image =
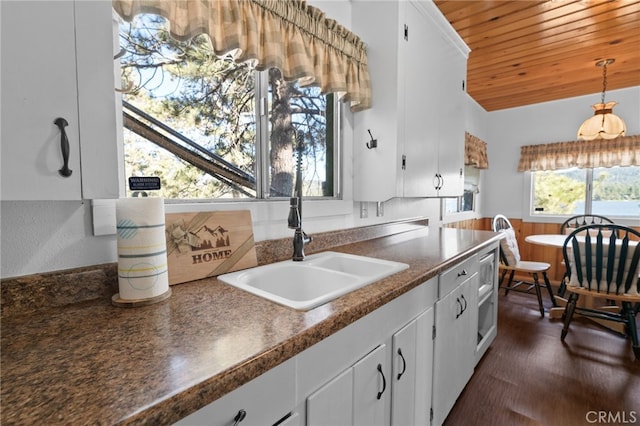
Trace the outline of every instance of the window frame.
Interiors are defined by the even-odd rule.
[[[269,193],[270,174],[269,137],[269,111],[268,100],[269,94],[268,69],[263,71],[254,70],[257,75],[255,81],[255,95],[254,110],[257,116],[256,123],[257,130],[255,144],[256,156],[255,160],[259,168],[256,172],[256,198],[223,198],[181,199],[165,198],[165,206],[173,204],[200,206],[207,203],[214,204],[233,204],[286,201],[288,210],[289,196],[277,197],[272,197]],[[333,174],[332,178],[333,184],[332,196],[319,196],[305,197],[306,201],[336,202],[344,199],[343,177],[346,173],[343,168],[344,144],[343,120],[345,112],[345,106],[338,95],[334,94],[331,98],[333,114]],[[119,193],[121,197],[126,197],[128,192],[128,179],[126,175],[125,164],[123,109],[123,94],[117,90],[116,95],[117,126],[119,130],[117,135],[118,151],[118,174],[121,178]],[[120,47],[120,28],[121,20],[115,11],[112,11],[112,23],[114,51]],[[121,68],[119,60],[114,60],[114,74],[116,82],[121,81]],[[335,214],[343,214],[345,208],[340,206]]]
[[[561,215],[559,214],[541,215],[535,215],[532,213],[533,207],[533,185],[534,183],[532,171],[525,171],[523,182],[523,220],[536,223],[561,223],[574,214]],[[635,219],[628,216],[608,216],[618,224],[629,226],[640,226],[640,219]],[[588,182],[584,182],[586,186],[585,203],[587,200],[591,201],[592,193],[592,188],[593,168],[586,169]],[[584,205],[589,207],[584,210],[588,211],[592,210],[590,202]]]
[[[473,209],[469,211],[460,211],[447,213],[446,208],[446,199],[456,199],[459,207],[463,196],[463,195],[455,197],[440,197],[440,218],[443,224],[478,218],[480,210],[479,206],[481,197],[479,197],[479,191],[481,184],[482,177],[481,176],[481,169],[477,169],[477,182],[473,182],[471,183],[477,187],[477,191],[473,191]],[[465,180],[467,175],[467,168],[476,168],[473,166],[465,165]]]
[[[353,204],[352,195],[343,178],[346,172],[344,168],[345,163],[344,158],[347,145],[343,128],[343,116],[345,110],[339,98],[334,95],[335,123],[333,127],[334,140],[338,141],[338,145],[334,150],[334,161],[336,174],[334,178],[334,197],[318,197],[310,198],[304,197],[304,203],[313,203],[313,208],[304,209],[304,219],[315,218],[324,218],[332,216],[343,216],[353,214]],[[285,226],[289,211],[289,199],[285,197],[266,197],[268,198],[226,199],[164,199],[165,213],[177,213],[219,211],[250,210],[254,222],[259,221],[263,218],[281,218]],[[268,165],[268,138],[262,138],[263,148],[259,148],[264,155],[260,154],[260,161],[264,161]],[[118,166],[122,168],[123,186],[127,184],[124,174],[124,156]],[[269,170],[263,166],[260,178],[268,179]],[[119,121],[120,137],[122,137],[123,124]],[[121,98],[117,103],[117,107],[121,110],[122,104]],[[266,114],[261,114],[265,120],[269,119]],[[278,235],[282,232],[274,232],[273,236]],[[255,102],[263,102],[257,98]],[[124,141],[119,141],[122,147]],[[263,131],[267,131],[265,126]]]

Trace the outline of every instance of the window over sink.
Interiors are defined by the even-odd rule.
[[[204,34],[183,42],[170,38],[165,19],[156,15],[144,14],[136,17],[131,23],[121,22],[119,30],[120,58],[122,72],[124,127],[124,157],[126,177],[160,177],[161,188],[156,195],[169,199],[220,200],[279,199],[291,196],[295,181],[296,152],[294,148],[297,132],[305,136],[302,160],[304,197],[340,199],[340,136],[339,127],[340,105],[333,94],[322,95],[317,87],[302,88],[296,83],[285,81],[277,68],[260,71],[251,62],[235,63],[231,56],[217,57],[211,49],[208,37]]]

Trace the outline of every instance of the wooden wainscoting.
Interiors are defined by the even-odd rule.
[[[491,230],[491,224],[492,218],[477,218],[475,219],[471,219],[465,220],[449,223],[443,225],[444,227],[451,228],[471,230]]]

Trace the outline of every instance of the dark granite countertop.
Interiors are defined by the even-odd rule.
[[[213,278],[172,286],[171,298],[158,304],[128,309],[111,306],[109,296],[31,311],[5,313],[3,306],[1,345],[1,421],[2,425],[51,424],[170,424],[217,399],[399,296],[499,238],[493,232],[421,227],[415,230],[331,248],[333,250],[409,263],[410,268],[385,279],[345,295],[327,304],[306,312],[297,311],[281,306],[225,284]]]

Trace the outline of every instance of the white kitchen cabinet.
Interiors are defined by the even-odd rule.
[[[111,1],[27,1],[1,1],[1,10],[2,111],[1,150],[1,196],[3,200],[76,200],[91,198],[117,198],[118,194],[115,93],[114,88],[112,14]],[[64,168],[64,151],[68,152],[68,166],[72,174],[66,178],[58,171]],[[69,125],[63,126],[67,137],[64,143],[59,129],[54,123],[60,117]]]
[[[434,322],[433,308],[430,308],[393,335],[392,342],[392,380],[391,397],[392,401],[391,414],[391,424],[397,426],[425,425],[429,423],[432,381],[433,344],[432,331]]]
[[[496,243],[479,254],[478,291],[478,324],[477,343],[475,357],[475,364],[477,364],[486,352],[497,335],[498,286],[498,273],[499,249]]]
[[[498,292],[485,286],[496,285],[495,257],[499,246],[496,242],[453,266],[446,271],[404,294],[324,339],[273,369],[178,422],[179,426],[202,424],[231,425],[242,410],[246,413],[240,425],[360,425],[441,425],[473,373],[476,362],[495,338],[495,323],[479,342],[478,335],[488,329],[484,319],[479,324],[478,316],[485,304],[479,304],[479,294],[483,295],[483,302],[493,299]],[[490,316],[495,320],[495,310]]]
[[[458,51],[449,38],[439,33],[442,48],[436,64],[432,64],[431,68],[436,75],[437,91],[438,95],[432,98],[432,102],[439,111],[434,113],[437,118],[437,132],[434,136],[433,146],[437,146],[438,165],[436,174],[431,177],[438,196],[459,196],[463,194],[464,184],[464,159],[466,94],[466,68],[467,58]]]
[[[389,380],[389,368],[386,361],[386,345],[382,344],[369,353],[360,360],[316,391],[307,398],[307,426],[344,425],[381,426],[385,424],[385,405],[391,392]]]
[[[237,420],[239,426],[261,426],[289,424],[294,425],[301,425],[299,413],[295,412],[295,359],[290,359],[217,400],[175,423],[176,426],[199,426],[203,425],[216,426],[231,426]]]
[[[355,364],[353,368],[354,375],[353,396],[353,425],[364,426],[381,426],[385,425],[385,405],[392,391],[390,384],[390,369],[387,362],[386,345],[382,344]]]
[[[406,21],[408,25],[407,56],[411,62],[405,66],[405,139],[402,151],[403,172],[401,176],[403,182],[400,196],[409,197],[434,196],[458,196],[463,194],[464,176],[465,88],[467,51],[456,46],[449,35],[437,27],[439,12],[428,8],[433,4],[421,2],[407,4]]]
[[[372,85],[372,109],[354,114],[354,201],[385,201],[394,197],[417,197],[462,195],[463,189],[465,102],[464,90],[468,49],[432,2],[354,1],[353,6],[353,29],[368,44],[368,56]],[[378,142],[378,148],[367,149],[368,130]]]
[[[275,424],[274,426],[303,426],[305,425],[304,421],[304,417],[297,412],[292,412],[290,415],[284,418]]]
[[[385,201],[397,196],[400,184],[402,145],[404,138],[404,60],[402,56],[404,39],[404,13],[406,2],[385,1],[375,2],[358,0],[352,2],[352,29],[367,45],[367,54],[372,90],[372,108],[353,114],[353,133],[354,201]],[[377,142],[377,148],[368,149],[366,143],[370,141],[369,130]]]
[[[312,426],[337,425],[353,425],[353,369],[350,368],[331,380],[307,398],[307,417],[306,426]]]
[[[387,424],[411,426],[419,424],[428,424],[429,420],[432,382],[431,377],[433,353],[432,329],[434,321],[433,308],[429,308],[391,336],[391,353],[389,358],[387,345],[382,343],[351,366],[310,395],[307,400],[307,426],[330,425],[382,426]],[[385,412],[390,398],[391,402],[390,422]]]
[[[407,396],[408,400],[396,399],[394,403],[398,408],[410,411],[409,418],[421,418],[413,413],[418,409],[423,416],[430,408],[424,408],[431,389],[433,305],[437,295],[437,279],[433,278],[318,343],[297,356],[299,397],[306,398],[313,394],[318,399],[317,391],[327,389],[328,384],[335,389],[336,384],[332,382],[347,371],[351,371],[353,379],[351,402],[353,416],[351,421],[329,423],[315,411],[307,404],[307,424],[374,425],[405,424],[397,421],[391,407],[395,392]],[[406,355],[407,373],[397,380],[401,361],[397,354],[398,347]],[[409,384],[405,390],[405,383]]]
[[[439,278],[439,299],[435,306],[435,332],[433,374],[433,425],[441,425],[473,373],[475,365],[475,356],[477,340],[478,308],[478,269],[477,256],[474,256],[442,274]]]

